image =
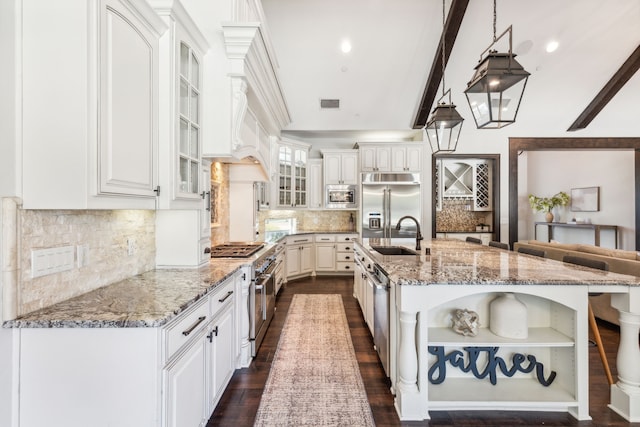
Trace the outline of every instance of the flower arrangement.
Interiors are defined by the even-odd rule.
[[[550,212],[554,207],[559,206],[564,206],[568,205],[570,200],[570,196],[566,193],[562,191],[551,197],[539,197],[531,194],[528,197],[529,202],[532,209],[537,212]]]

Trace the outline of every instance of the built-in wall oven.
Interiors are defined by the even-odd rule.
[[[269,325],[275,312],[275,272],[279,265],[276,252],[274,247],[254,262],[252,282],[250,288],[249,308],[250,318],[250,340],[252,344],[252,356],[255,357],[267,331]]]

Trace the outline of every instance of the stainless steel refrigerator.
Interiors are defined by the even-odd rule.
[[[414,173],[364,173],[362,177],[362,201],[361,205],[362,231],[362,238],[415,238],[417,229],[415,223],[410,220],[404,220],[400,230],[396,230],[397,221],[405,215],[409,215],[421,222],[421,197],[420,174]],[[423,230],[423,224],[419,224]]]

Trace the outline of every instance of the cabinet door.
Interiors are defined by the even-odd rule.
[[[422,159],[423,151],[421,146],[415,146],[411,145],[406,148],[406,160],[405,164],[407,171],[416,172],[420,172],[422,168]]]
[[[314,269],[314,245],[309,244],[307,245],[302,245],[300,252],[301,252],[300,257],[300,273],[311,273]]]
[[[392,171],[398,172],[402,172],[407,170],[406,163],[407,165],[407,151],[405,147],[393,147],[391,151]]]
[[[291,246],[286,246],[286,274],[287,278],[300,274],[300,264],[301,254],[300,245],[295,245]]]
[[[343,179],[342,176],[342,156],[339,154],[326,154],[323,156],[324,166],[324,170],[325,174],[324,179],[325,184],[341,184]]]
[[[99,181],[98,193],[103,194],[121,194],[154,197],[157,180],[158,74],[158,37],[137,20],[136,16],[118,0],[106,0],[101,4],[100,31],[100,64],[99,153],[98,164]]]
[[[374,332],[374,324],[373,320],[374,314],[374,284],[372,280],[366,277],[365,282],[365,320],[368,327],[372,336],[373,336]]]
[[[361,146],[359,150],[360,154],[361,170],[364,171],[376,171],[376,151],[375,147],[369,146]]]
[[[307,205],[308,186],[307,167],[307,151],[296,149],[298,150],[294,150],[294,158],[293,195],[293,201],[294,207],[306,207]]]
[[[391,170],[391,149],[388,147],[376,147],[376,171],[384,172]]]
[[[230,305],[217,319],[213,321],[208,333],[207,338],[210,350],[208,384],[209,394],[209,404],[208,413],[212,413],[234,371],[234,319],[232,305]]]
[[[322,159],[314,159],[309,161],[308,170],[309,179],[308,184],[309,184],[308,195],[309,200],[308,201],[309,208],[318,209],[323,207],[323,200],[322,163]]]
[[[293,159],[293,148],[286,146],[279,146],[278,167],[279,167],[278,182],[277,189],[278,187],[277,205],[280,207],[292,207],[292,203]]]
[[[164,401],[167,419],[164,425],[168,427],[199,427],[206,421],[206,347],[208,341],[201,333],[200,338],[196,338],[194,343],[189,349],[164,371]]]
[[[335,258],[336,250],[335,243],[321,243],[315,245],[316,257],[316,263],[315,267],[316,271],[335,271],[336,267]]]
[[[343,184],[358,184],[358,155],[355,153],[351,154],[342,154],[341,159],[341,175]]]

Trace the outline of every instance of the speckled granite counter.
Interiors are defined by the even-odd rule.
[[[525,255],[481,245],[473,244],[454,239],[444,239],[422,240],[420,255],[412,256],[382,255],[372,249],[370,245],[390,246],[394,245],[415,249],[415,239],[363,239],[360,244],[387,274],[391,281],[400,285],[427,285],[431,284],[468,285],[477,284],[502,285],[545,284],[551,285],[574,284],[600,286],[615,285],[640,286],[640,278],[609,272],[602,272],[587,268],[563,263],[558,261]],[[424,255],[427,247],[430,251],[430,255]]]
[[[214,259],[206,266],[196,269],[174,269],[150,271],[92,291],[4,323],[3,327],[53,328],[60,327],[75,328],[132,327],[157,327],[165,324],[209,292],[244,265],[250,264],[254,258],[237,259]]]
[[[392,284],[388,293],[389,305],[390,380],[396,393],[395,405],[401,420],[428,420],[430,410],[543,410],[566,411],[579,420],[590,420],[588,400],[588,294],[594,291],[612,294],[612,305],[620,314],[620,342],[617,351],[617,382],[611,386],[610,408],[629,421],[640,421],[640,349],[637,342],[640,329],[640,281],[638,277],[596,270],[505,250],[449,239],[423,240],[420,255],[380,255],[371,246],[401,246],[411,249],[415,247],[415,239],[362,240],[355,248],[365,249],[374,262],[388,274]],[[512,293],[527,301],[527,325],[529,336],[523,339],[498,336],[490,328],[491,302],[506,293]],[[516,357],[536,357],[543,361],[537,367],[557,373],[558,382],[544,385],[531,376],[510,380],[513,374],[503,376],[495,383],[486,384],[486,374],[468,375],[469,370],[479,369],[478,358],[481,353],[497,362],[522,367]],[[478,313],[480,327],[477,336],[463,336],[454,332],[451,326],[454,314],[463,309]],[[379,292],[374,290],[374,319]],[[437,378],[432,375],[436,371],[442,375]]]

